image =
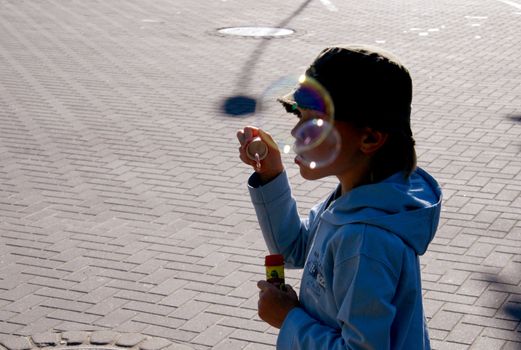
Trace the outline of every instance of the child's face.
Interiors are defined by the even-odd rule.
[[[350,124],[346,122],[335,122],[333,125],[333,132],[340,137],[334,138],[325,138],[317,147],[305,152],[307,157],[313,159],[325,159],[331,156],[332,152],[336,152],[331,160],[322,166],[317,166],[313,168],[298,155],[295,158],[295,163],[299,166],[301,175],[306,179],[311,180],[323,178],[329,176],[345,177],[347,173],[355,169],[363,159],[363,155],[360,149],[363,135],[361,131]],[[300,126],[312,119],[320,118],[320,113],[315,111],[304,109],[299,109],[297,116],[299,120],[291,132],[294,137]]]

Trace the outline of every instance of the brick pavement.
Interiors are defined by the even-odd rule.
[[[114,331],[118,334],[138,334],[200,349],[272,349],[277,333],[256,317],[256,281],[262,277],[262,258],[266,252],[244,184],[250,170],[238,164],[234,131],[248,123],[259,125],[284,138],[293,121],[275,112],[272,117],[230,118],[219,112],[224,98],[237,93],[258,96],[275,79],[300,72],[324,45],[340,42],[360,42],[378,44],[400,55],[411,70],[415,83],[413,126],[418,145],[419,163],[439,179],[446,194],[440,229],[428,253],[422,259],[425,305],[434,349],[516,349],[521,347],[521,160],[521,69],[518,61],[521,53],[521,1],[468,1],[332,1],[337,11],[319,1],[260,2],[231,0],[195,2],[186,0],[72,1],[57,0],[27,1],[0,0],[0,343],[11,348],[47,333]],[[290,37],[269,40],[218,35],[216,29],[229,26],[282,24],[297,31]],[[289,157],[285,159],[303,214],[333,187],[333,181],[307,183],[300,179]],[[290,272],[290,283],[298,285],[299,271]]]

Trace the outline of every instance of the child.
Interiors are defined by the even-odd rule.
[[[276,349],[399,349],[408,350],[431,349],[423,310],[419,256],[425,252],[437,229],[441,205],[441,191],[435,179],[425,171],[416,167],[416,157],[410,123],[410,109],[412,97],[412,82],[407,69],[392,55],[374,47],[349,45],[325,48],[307,70],[305,76],[320,83],[330,95],[334,106],[334,128],[341,138],[340,152],[332,162],[322,167],[310,167],[297,156],[295,160],[303,177],[310,180],[333,176],[338,177],[339,185],[326,200],[312,208],[307,219],[300,218],[278,150],[269,134],[255,127],[247,127],[237,133],[242,161],[256,170],[248,182],[251,197],[269,252],[284,254],[287,268],[303,268],[299,298],[291,288],[284,292],[264,281],[258,281],[259,295],[258,312],[261,319],[280,329]],[[323,113],[303,96],[305,81],[291,93],[281,98],[280,102],[299,119],[295,128]],[[246,146],[254,137],[260,137],[269,147],[268,155],[261,162],[261,167],[246,155]]]

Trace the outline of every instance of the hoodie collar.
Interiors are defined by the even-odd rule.
[[[404,178],[402,173],[397,173],[379,183],[360,186],[346,193],[335,200],[333,194],[329,197],[330,204],[322,214],[322,219],[334,225],[341,225],[358,223],[372,225],[394,233],[411,246],[420,254],[424,253],[433,237],[438,225],[442,198],[441,190],[435,179],[422,169],[418,167],[409,178]]]

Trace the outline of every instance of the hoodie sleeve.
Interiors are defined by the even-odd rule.
[[[349,259],[335,267],[334,292],[334,297],[338,307],[337,321],[338,327],[332,327],[314,318],[302,308],[293,309],[286,318],[278,335],[277,350],[295,349],[351,350],[374,349],[383,350],[390,349],[391,343],[391,327],[395,313],[395,308],[391,302],[395,292],[397,279],[387,266],[381,262],[364,255],[360,255]]]
[[[305,261],[309,232],[309,224],[316,217],[313,210],[308,219],[302,220],[298,213],[296,202],[292,196],[290,187],[286,172],[284,171],[267,184],[261,186],[255,173],[248,180],[248,186],[251,198],[259,223],[262,232],[267,245],[270,252],[284,255],[287,267],[294,268],[303,268]]]

